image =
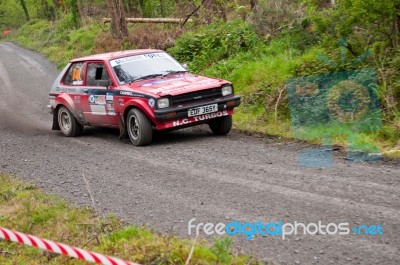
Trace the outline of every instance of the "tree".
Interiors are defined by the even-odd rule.
[[[68,4],[69,9],[72,16],[72,21],[74,25],[74,27],[78,29],[81,25],[81,22],[79,10],[77,0],[68,0],[67,4]]]
[[[164,5],[164,3],[165,5],[164,0],[160,0],[160,4],[161,12],[162,17],[165,17],[165,10]]]
[[[277,34],[284,30],[290,29],[300,24],[304,15],[302,3],[298,0],[253,0],[251,4],[252,12],[249,17],[252,22],[255,26],[258,33],[267,36]]]
[[[39,17],[46,19],[50,21],[53,21],[57,19],[57,13],[56,6],[53,1],[45,0],[41,0],[41,8],[40,15],[38,14]],[[39,2],[38,0],[37,2]],[[78,26],[79,28],[79,25]]]
[[[29,21],[30,21],[30,16],[28,10],[26,6],[25,0],[20,0],[20,3],[25,14],[26,20]]]
[[[369,0],[336,0],[333,8],[325,9],[321,7],[321,0],[302,0],[308,4],[308,9],[311,17],[314,23],[315,32],[335,38],[350,38],[357,39],[363,45],[371,45],[375,42],[381,41],[387,43],[392,49],[399,49],[400,27],[400,0],[387,0],[383,1]],[[328,2],[333,3],[333,1]]]
[[[107,0],[107,4],[108,6],[109,12],[111,15],[111,32],[115,38],[120,39],[127,38],[129,34],[128,31],[126,20],[125,12],[123,7],[122,0]]]
[[[256,8],[257,4],[257,0],[250,0],[250,7],[252,12],[256,12],[257,11]]]

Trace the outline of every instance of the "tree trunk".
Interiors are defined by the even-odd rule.
[[[81,19],[78,6],[77,0],[68,0],[68,6],[70,10],[72,16],[73,24],[74,22],[74,26],[77,30],[81,25]]]
[[[59,10],[60,6],[60,4],[58,0],[53,0],[53,6],[54,16],[55,20],[58,20],[58,16],[57,11]]]
[[[54,2],[58,2],[59,7],[61,8],[63,13],[66,14],[68,9],[66,4],[65,0],[54,0]]]
[[[223,19],[224,22],[227,22],[227,16],[225,4],[223,3],[218,2],[218,13],[219,17]]]
[[[164,4],[164,0],[160,0],[161,15],[163,17],[165,17],[165,11]]]
[[[182,29],[186,22],[188,22],[190,19],[191,21],[190,17],[197,12],[204,3],[207,0],[202,0],[201,4],[194,9],[186,18],[182,23],[181,26]]]
[[[124,9],[122,4],[122,0],[107,0],[107,1],[109,12],[111,16],[111,32],[114,37],[118,39],[128,38],[128,30],[125,15]]]
[[[395,6],[397,12],[396,21],[395,23],[397,28],[396,33],[395,31],[397,42],[397,47],[395,48],[399,48],[400,42],[399,44],[400,34],[400,4],[399,4]]]
[[[26,6],[25,0],[20,0],[20,3],[22,7],[25,14],[26,20],[29,21],[30,21],[30,18],[28,10]]]
[[[126,9],[126,13],[129,17],[130,14],[129,1],[125,1]]]
[[[250,0],[250,4],[251,10],[254,14],[255,13],[257,12],[256,5],[257,7],[257,0]]]
[[[215,0],[206,0],[204,3],[204,7],[205,7],[207,11],[206,18],[206,23],[209,24],[211,23],[213,19],[213,15],[215,7]]]

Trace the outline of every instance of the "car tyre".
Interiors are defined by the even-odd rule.
[[[64,106],[61,106],[58,110],[58,123],[61,131],[65,136],[70,137],[75,137],[80,136],[83,130],[83,126],[77,122],[77,121],[70,111]]]
[[[209,126],[212,132],[216,135],[227,135],[230,131],[232,127],[232,117],[231,115],[223,117],[219,118],[218,118],[214,120],[209,123]]]
[[[127,130],[130,139],[133,145],[138,146],[143,146],[151,144],[153,133],[153,129],[150,121],[144,113],[138,109],[131,109],[128,113],[126,120]]]

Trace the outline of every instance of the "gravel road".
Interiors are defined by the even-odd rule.
[[[95,128],[86,129],[83,136],[78,138],[64,138],[60,132],[51,131],[51,115],[46,112],[49,88],[58,73],[55,66],[36,53],[21,48],[11,43],[0,43],[0,171],[18,174],[22,179],[35,183],[47,192],[56,194],[78,205],[92,205],[83,177],[89,182],[98,211],[102,214],[113,213],[132,224],[149,226],[157,232],[187,237],[189,219],[196,218],[195,225],[201,222],[226,223],[234,220],[253,222],[260,220],[264,223],[281,220],[285,223],[336,223],[347,222],[351,227],[359,225],[382,225],[384,230],[384,235],[291,235],[284,239],[274,236],[258,236],[248,241],[241,236],[233,236],[235,250],[249,253],[264,260],[288,264],[400,264],[400,166],[395,162],[363,163],[348,163],[341,153],[335,154],[333,167],[326,169],[310,169],[299,167],[296,154],[308,146],[301,143],[280,143],[270,139],[258,138],[234,132],[225,137],[214,137],[205,126],[158,135],[151,146],[141,148],[132,146],[128,140],[118,141],[118,131]]]

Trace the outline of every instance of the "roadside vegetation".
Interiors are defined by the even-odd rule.
[[[45,194],[33,185],[17,180],[6,175],[0,173],[0,226],[10,229],[48,239],[73,246],[143,264],[185,264],[194,244],[195,246],[188,264],[262,264],[250,257],[231,252],[230,247],[232,241],[228,238],[216,240],[211,246],[204,241],[198,240],[195,245],[193,240],[185,240],[172,236],[162,236],[143,227],[127,226],[113,216],[105,218],[99,218],[93,210],[86,208],[77,208],[54,196]],[[77,260],[14,243],[8,241],[0,240],[0,261],[1,265],[22,264],[40,265],[45,264],[87,264],[87,262]]]
[[[32,0],[19,1],[5,0],[0,2],[0,29],[16,29],[7,39],[26,47],[42,52],[61,68],[69,59],[88,54],[134,48],[157,48],[166,50],[183,63],[187,63],[192,72],[228,79],[233,82],[236,92],[242,96],[243,103],[234,117],[234,123],[237,129],[248,132],[254,132],[286,138],[292,138],[289,104],[287,97],[286,84],[290,78],[372,68],[376,70],[380,108],[382,115],[382,125],[379,129],[360,132],[358,136],[360,142],[376,146],[388,157],[400,157],[400,81],[398,77],[400,73],[400,4],[398,0],[379,1],[369,0],[249,0],[174,1],[170,0],[157,1],[117,0],[114,7],[128,17],[189,17],[194,20],[182,26],[170,24],[103,24],[100,18],[112,15],[110,1],[55,1],[45,0],[37,2]],[[333,135],[332,143],[347,147],[349,134],[343,131]],[[324,126],[316,126],[308,141],[321,145]],[[123,34],[125,25],[128,31],[127,35]]]

